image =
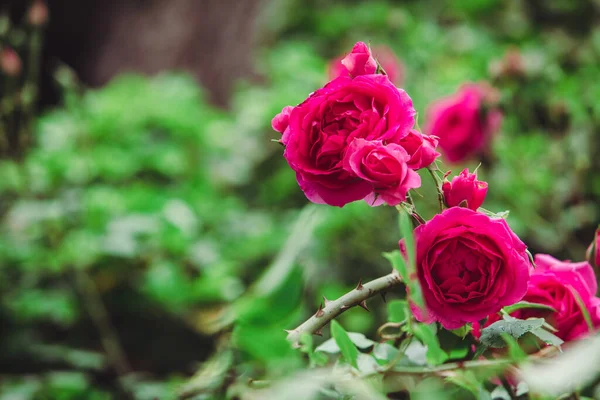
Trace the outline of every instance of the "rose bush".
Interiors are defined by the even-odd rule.
[[[557,311],[529,308],[514,311],[511,315],[520,319],[525,319],[533,317],[543,318],[558,330],[555,335],[566,341],[577,339],[588,334],[590,330],[581,306],[585,307],[594,328],[600,326],[600,298],[596,297],[597,285],[593,269],[588,262],[573,263],[566,261],[560,261],[549,255],[539,254],[535,256],[536,268],[531,276],[526,294],[523,299],[529,302],[547,305]],[[501,317],[497,314],[491,314],[484,327],[498,321]],[[474,331],[477,336],[480,331],[477,326]]]
[[[427,122],[425,132],[439,138],[439,145],[447,160],[452,163],[456,163],[472,157],[483,149],[488,143],[493,135],[498,129],[502,119],[502,114],[494,107],[489,95],[493,90],[481,84],[467,84],[462,86],[456,94],[433,103],[427,111]]]
[[[464,169],[459,175],[453,178],[451,182],[446,180],[445,181],[442,186],[445,203],[450,207],[459,206],[464,202],[466,207],[475,211],[484,203],[488,188],[487,182],[477,180],[477,176],[476,173],[469,173],[468,169]]]
[[[426,310],[422,310],[412,304],[413,313],[418,320],[429,323],[439,321],[445,329],[456,329],[467,323],[474,322],[499,311],[503,307],[520,301],[526,293],[531,266],[526,251],[526,247],[512,231],[503,219],[493,219],[485,215],[466,208],[452,207],[435,216],[428,222],[417,227],[414,232],[416,247],[416,267],[425,302]]]

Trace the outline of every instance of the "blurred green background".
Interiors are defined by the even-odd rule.
[[[285,106],[298,103],[327,81],[327,60],[349,51],[357,40],[390,47],[406,67],[403,87],[413,99],[423,127],[426,105],[453,92],[464,82],[486,80],[500,90],[505,121],[489,152],[466,165],[473,169],[481,162],[479,178],[490,182],[485,208],[496,211],[510,210],[508,222],[533,251],[581,261],[598,221],[600,209],[600,141],[596,140],[600,123],[600,52],[599,3],[591,0],[341,1],[302,0],[262,1],[254,23],[253,75],[234,82],[224,107],[189,74],[171,69],[150,77],[124,71],[108,83],[89,90],[66,65],[42,70],[42,74],[53,74],[61,101],[45,105],[32,120],[31,139],[18,156],[5,155],[0,161],[0,399],[104,399],[108,398],[167,399],[180,395],[206,399],[241,396],[254,380],[286,375],[306,364],[300,353],[288,347],[283,329],[291,329],[314,311],[323,297],[336,298],[362,280],[369,280],[389,272],[390,266],[380,253],[395,249],[399,236],[393,207],[370,208],[361,201],[340,209],[308,205],[284,159],[269,120]],[[385,304],[378,299],[370,303],[371,313],[352,308],[339,319],[346,330],[373,333],[386,316]],[[426,176],[416,204],[428,218],[435,212],[436,200],[432,185]],[[2,41],[27,54],[29,30],[20,40],[18,23],[2,36]],[[506,66],[511,57],[518,58],[516,73]],[[464,165],[448,166],[457,174]]]

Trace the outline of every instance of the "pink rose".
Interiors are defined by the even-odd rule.
[[[363,199],[373,191],[373,183],[360,178],[353,170],[344,169],[344,160],[347,147],[356,139],[375,140],[382,141],[388,144],[397,143],[408,134],[415,121],[415,111],[410,98],[404,91],[397,88],[384,75],[362,75],[354,78],[342,77],[336,79],[312,94],[304,102],[290,110],[289,120],[286,127],[285,118],[286,109],[274,119],[273,126],[279,131],[283,130],[282,143],[285,147],[284,156],[296,174],[298,182],[308,199],[315,203],[342,206],[350,202]]]
[[[442,189],[446,204],[450,207],[460,206],[464,202],[466,203],[466,207],[475,211],[481,206],[485,199],[488,188],[487,182],[479,181],[478,182],[476,173],[469,173],[468,169],[464,169],[460,174],[452,179],[452,183],[446,180],[443,184]]]
[[[377,62],[373,57],[369,48],[364,42],[357,42],[354,46],[350,54],[349,54],[341,60],[341,64],[346,68],[352,77],[363,75],[375,74],[377,69]]]
[[[597,286],[596,280],[592,267],[586,262],[572,263],[568,261],[562,262],[548,255],[539,254],[535,256],[536,268],[530,279],[527,292],[523,300],[530,302],[543,304],[553,307],[557,312],[539,309],[520,309],[510,314],[516,318],[523,319],[534,317],[543,318],[559,331],[554,334],[564,340],[568,341],[580,338],[588,334],[589,330],[581,309],[576,299],[576,295],[580,297],[590,316],[594,327],[600,326],[600,298],[595,297]],[[500,320],[498,313],[489,316],[485,326]]]
[[[392,50],[384,46],[379,46],[374,49],[372,53],[374,58],[376,59],[385,71],[389,79],[396,85],[401,86],[403,82],[404,74],[404,69],[403,65],[394,54]],[[330,81],[341,76],[357,76],[355,75],[351,75],[346,67],[342,62],[347,56],[339,56],[329,62],[328,67],[328,74]]]
[[[372,185],[372,192],[365,200],[372,206],[379,205],[384,202],[389,205],[394,206],[405,200],[407,192],[411,189],[419,187],[421,183],[420,175],[408,167],[407,163],[411,158],[402,146],[392,143],[385,145],[380,141],[367,141],[363,139],[355,139],[348,147],[344,161],[344,168]]]
[[[0,50],[0,71],[5,74],[11,77],[16,77],[21,73],[22,67],[22,63],[21,59],[17,53],[10,47],[5,48]]]
[[[491,89],[479,84],[468,84],[461,87],[455,95],[442,99],[431,105],[427,113],[428,117],[425,132],[438,137],[440,147],[449,162],[456,163],[469,158],[481,151],[489,142],[492,136],[499,127],[502,118],[502,114],[485,101]]]
[[[510,229],[504,219],[493,219],[485,215],[466,208],[454,207],[445,210],[423,225],[418,226],[414,231],[416,247],[416,267],[426,307],[426,314],[415,305],[411,304],[415,317],[419,320],[428,323],[438,321],[445,329],[456,329],[467,323],[474,322],[499,311],[503,307],[520,301],[526,292],[531,267],[524,244]]]
[[[600,268],[600,228],[598,228],[595,233],[595,238],[588,248],[586,254],[588,262],[595,268]]]
[[[282,109],[281,113],[277,114],[272,120],[271,126],[274,130],[283,134],[289,125],[289,118],[292,111],[294,107],[290,106],[287,106]]]
[[[436,151],[438,143],[437,138],[432,136],[424,135],[415,129],[412,129],[408,135],[401,139],[398,143],[407,151],[410,156],[410,160],[408,162],[408,166],[413,169],[418,169],[427,167],[441,154]]]

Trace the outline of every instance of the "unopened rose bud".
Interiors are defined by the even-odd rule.
[[[517,78],[525,75],[525,67],[523,58],[520,51],[516,48],[511,48],[507,50],[502,59],[491,61],[489,69],[490,73],[496,78],[509,77]]]
[[[35,0],[28,12],[27,19],[30,25],[37,27],[45,25],[48,19],[48,8],[44,1],[45,0]]]
[[[357,42],[354,46],[351,53],[346,56],[341,62],[346,68],[352,77],[354,77],[362,75],[375,74],[377,70],[377,62],[372,55],[370,50],[366,44],[362,42]]]
[[[475,211],[481,206],[486,196],[488,187],[487,182],[479,181],[478,182],[476,173],[469,173],[468,169],[464,169],[459,175],[453,178],[451,182],[446,180],[442,186],[445,202],[450,207],[463,206]]]
[[[18,76],[21,72],[22,67],[22,63],[20,58],[14,50],[10,48],[4,48],[0,53],[0,69],[4,74],[9,76],[14,77]]]
[[[600,268],[600,227],[596,230],[593,241],[588,248],[586,254],[588,262],[595,268]]]

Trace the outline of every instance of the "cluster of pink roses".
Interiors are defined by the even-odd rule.
[[[363,198],[371,205],[397,205],[406,200],[408,191],[420,187],[421,179],[415,171],[433,163],[439,154],[436,150],[438,142],[450,161],[458,161],[481,150],[501,119],[499,112],[485,107],[486,91],[482,85],[466,85],[454,97],[440,101],[431,108],[428,130],[431,136],[424,135],[414,128],[416,113],[409,96],[390,81],[364,43],[360,42],[340,62],[345,72],[335,72],[333,80],[295,107],[287,106],[272,121],[273,128],[282,134],[281,143],[285,146],[284,156],[296,175],[300,187],[311,202],[340,206]],[[504,219],[479,209],[486,196],[488,185],[466,169],[450,181],[446,179],[439,188],[444,210],[415,229],[416,268],[425,303],[425,310],[411,304],[415,318],[425,322],[438,322],[447,329],[455,329],[468,324],[484,320],[489,324],[496,320],[501,309],[523,300],[546,305],[554,309],[523,309],[516,312],[516,317],[525,318],[535,316],[546,318],[558,331],[557,335],[566,341],[577,338],[600,325],[600,298],[596,297],[596,282],[593,269],[589,263],[560,262],[547,255],[538,255],[535,260],[538,267],[534,269],[525,245],[512,231]],[[587,252],[596,265],[600,265],[600,243],[595,243]]]
[[[360,41],[340,63],[348,70],[346,75],[335,78],[322,88],[315,91],[302,103],[294,107],[286,107],[272,121],[273,128],[282,134],[281,142],[285,147],[284,156],[292,169],[296,172],[297,181],[308,199],[315,203],[326,204],[341,207],[350,202],[364,199],[371,205],[389,204],[396,205],[405,200],[408,190],[420,187],[421,181],[415,170],[428,166],[438,157],[436,137],[424,135],[414,129],[416,112],[408,95],[392,83],[386,75],[378,74],[378,64],[365,44]]]
[[[572,263],[567,261],[561,262],[548,255],[536,254],[534,269],[529,261],[525,245],[510,229],[503,218],[492,218],[476,210],[484,201],[488,184],[477,180],[476,175],[465,170],[450,182],[446,181],[442,186],[446,204],[450,207],[426,223],[415,229],[417,256],[417,270],[426,305],[426,310],[420,310],[413,305],[413,311],[418,319],[427,322],[439,321],[446,329],[456,329],[467,323],[474,323],[474,333],[478,336],[482,327],[478,322],[486,318],[485,327],[500,319],[499,311],[504,307],[522,301],[546,305],[554,309],[526,308],[515,311],[512,316],[522,319],[533,317],[543,318],[557,329],[556,335],[566,341],[579,338],[590,332],[590,328],[600,327],[600,298],[596,297],[597,285],[594,271],[589,262]],[[590,247],[589,258],[597,261],[600,256],[596,250],[600,240],[599,235]]]

